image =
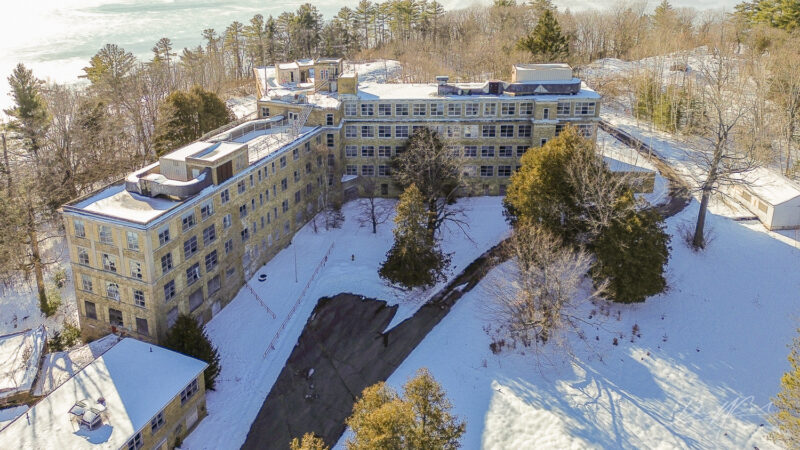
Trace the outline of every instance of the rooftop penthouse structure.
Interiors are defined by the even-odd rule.
[[[288,243],[295,232],[328,203],[337,198],[353,198],[363,194],[358,185],[361,178],[373,178],[377,196],[396,196],[399,192],[391,180],[390,159],[404,151],[407,138],[420,127],[435,128],[461,166],[464,177],[462,195],[503,195],[512,173],[519,167],[519,158],[530,148],[539,147],[560,133],[566,124],[574,125],[588,138],[593,138],[599,117],[600,96],[573,77],[571,68],[563,64],[521,64],[513,67],[511,81],[487,80],[481,82],[451,83],[448,77],[438,77],[430,83],[393,83],[358,80],[375,78],[364,65],[348,64],[334,57],[284,63],[254,69],[258,95],[258,118],[226,129],[162,156],[159,160],[98,191],[67,204],[63,209],[83,333],[94,337],[118,330],[157,343],[181,311],[206,321],[228,303],[251,275]]]

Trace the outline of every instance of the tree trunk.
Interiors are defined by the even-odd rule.
[[[704,187],[701,199],[700,207],[692,243],[693,247],[697,249],[704,248],[705,244],[704,237],[704,230],[705,218],[711,193],[711,189]]]
[[[6,135],[4,132],[2,135],[3,154],[4,158],[5,170],[7,178],[7,183],[8,193],[9,197],[13,195],[11,169],[9,164],[9,160],[7,148]]]
[[[38,236],[33,218],[33,211],[29,206],[28,213],[28,231],[31,249],[31,258],[36,280],[40,309],[48,316],[53,313],[49,310],[43,273],[43,269],[38,240]]]

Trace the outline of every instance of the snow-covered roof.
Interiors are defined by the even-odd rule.
[[[25,392],[30,391],[39,369],[39,363],[43,350],[46,337],[45,327],[41,326],[36,329],[32,329],[0,337],[0,399],[8,397]]]
[[[72,206],[87,211],[120,218],[139,223],[146,223],[154,219],[180,204],[182,202],[159,197],[149,197],[140,195],[127,191],[124,184],[117,184],[108,187],[84,199]]]
[[[101,338],[84,345],[68,351],[56,352],[46,354],[43,361],[39,376],[33,391],[33,395],[38,396],[47,395],[73,376],[116,344],[120,339],[117,335],[109,334]]]
[[[391,83],[369,82],[359,82],[357,97],[362,100],[401,100],[428,99],[432,100],[445,98],[450,99],[474,100],[491,98],[500,99],[523,99],[528,98],[540,101],[554,101],[561,98],[575,98],[600,99],[600,94],[582,84],[580,91],[574,95],[520,95],[512,96],[503,94],[499,95],[490,94],[466,95],[448,95],[442,96],[438,95],[438,85],[434,83]],[[457,83],[456,86],[465,89],[473,89],[484,85],[484,83]]]
[[[800,196],[800,187],[797,183],[774,171],[767,168],[760,167],[752,170],[741,176],[742,180],[748,183],[747,187],[751,192],[762,200],[774,206],[787,202]]]
[[[14,448],[29,449],[72,448],[117,449],[123,446],[195,378],[206,368],[206,363],[179,353],[126,337],[121,341],[31,408],[25,416],[21,416],[0,432],[0,442],[13,443]],[[87,405],[97,405],[101,397],[105,403],[105,412],[101,413],[102,426],[94,431],[79,428],[69,411],[78,401],[84,401]]]

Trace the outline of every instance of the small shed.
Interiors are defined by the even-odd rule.
[[[759,219],[768,230],[795,229],[800,228],[800,185],[784,176],[766,168],[756,168],[741,177],[742,182],[728,188],[728,194],[741,203]]]

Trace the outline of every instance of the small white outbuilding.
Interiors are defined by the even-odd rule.
[[[770,230],[793,229],[800,229],[800,185],[793,181],[767,168],[756,168],[742,177],[743,182],[733,186],[729,189],[729,194],[744,205]]]

